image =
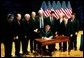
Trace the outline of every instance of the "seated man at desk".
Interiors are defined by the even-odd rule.
[[[40,33],[40,37],[45,40],[48,40],[53,39],[53,34],[51,30],[50,31],[51,27],[50,25],[45,25],[44,31],[43,29]],[[51,55],[51,53],[54,49],[55,51],[55,44],[50,44],[52,45],[48,45],[48,50]],[[46,46],[44,46],[43,48],[44,52],[46,50]]]

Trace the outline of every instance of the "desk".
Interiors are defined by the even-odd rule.
[[[70,38],[68,36],[58,36],[53,38],[53,39],[50,40],[46,40],[41,38],[37,38],[37,39],[35,39],[36,41],[39,42],[42,46],[45,46],[45,45],[50,45],[50,44],[61,43],[61,42],[63,43],[63,42],[69,42],[69,40]],[[69,48],[68,48],[68,52],[70,52]],[[69,53],[68,54],[69,54]]]

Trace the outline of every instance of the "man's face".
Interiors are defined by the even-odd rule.
[[[14,20],[14,16],[11,16],[10,19],[10,21],[13,21]]]
[[[68,18],[64,16],[63,20],[66,21],[68,20]]]
[[[17,17],[16,17],[19,22],[21,19],[21,14],[17,14]]]
[[[28,15],[25,16],[26,21],[29,21],[30,20],[30,16]]]
[[[52,12],[51,17],[54,17],[54,13],[53,14]]]
[[[50,30],[50,26],[48,25],[46,25],[45,28],[46,31],[49,31]]]
[[[39,15],[42,16],[43,16],[43,12],[39,12]]]
[[[72,19],[75,19],[75,15],[72,15]]]
[[[14,16],[11,16],[8,18],[8,22],[12,22],[14,20]]]
[[[34,19],[36,15],[36,13],[35,12],[31,12],[33,13],[31,14]]]
[[[64,14],[62,13],[60,13],[59,16],[59,18],[63,18]]]

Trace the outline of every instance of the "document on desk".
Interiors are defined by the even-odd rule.
[[[42,39],[47,40],[51,40],[51,38],[43,37],[42,38]]]

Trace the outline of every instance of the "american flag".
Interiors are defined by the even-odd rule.
[[[55,18],[59,18],[60,13],[61,14],[64,14],[68,19],[71,18],[72,10],[71,5],[69,0],[67,3],[67,5],[65,1],[64,2],[63,0],[61,4],[60,1],[56,1],[58,2],[54,1],[53,0],[52,5],[50,1],[48,1],[47,5],[45,1],[43,1],[41,8],[44,12],[44,16],[48,17],[49,16],[51,11],[54,11],[55,14],[54,15]]]
[[[72,11],[69,0],[67,5],[66,7],[66,2],[64,0],[62,3],[62,8],[61,8],[63,12],[68,19],[71,17]]]
[[[61,8],[61,4],[60,1],[57,1],[57,3],[55,7],[57,7],[55,9],[55,13],[57,13],[58,17],[56,18],[59,18],[59,15],[64,13],[62,12]]]
[[[50,1],[49,0],[47,5],[48,7],[48,15],[50,15],[52,6]]]
[[[45,1],[43,1],[43,2],[40,9],[43,10],[44,17],[45,15],[46,17],[49,16],[48,11],[48,9]]]
[[[67,13],[68,11],[70,18],[72,13],[72,8],[70,2],[71,1],[68,1],[67,8]]]
[[[62,8],[61,9],[64,14],[68,19],[69,17],[67,10],[66,3],[64,0],[62,3]]]
[[[57,10],[57,6],[54,0],[52,3],[52,11],[54,11],[55,15],[54,13],[54,17],[59,18],[58,13],[56,10]]]

